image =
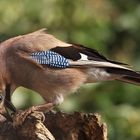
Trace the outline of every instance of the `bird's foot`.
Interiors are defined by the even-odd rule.
[[[24,111],[19,110],[19,111],[16,112],[13,116],[13,127],[19,127],[24,123],[26,119],[30,118],[33,114],[38,114],[42,116],[42,121],[46,120],[45,119],[45,117],[43,113],[44,112],[51,110],[55,105],[53,104],[55,103],[49,103],[40,105],[37,106],[33,106],[29,108]]]
[[[25,121],[27,119],[33,115],[31,114],[36,114],[36,113],[41,115],[42,117],[42,121],[46,120],[45,119],[45,117],[43,113],[53,109],[54,107],[62,103],[63,101],[63,96],[61,94],[57,94],[59,95],[56,95],[52,102],[40,105],[34,106],[31,107],[23,111],[21,110],[15,111],[15,107],[13,111],[14,111],[12,115],[12,119],[11,120],[13,123],[13,127],[18,127],[22,125]],[[13,105],[12,108],[13,110]]]

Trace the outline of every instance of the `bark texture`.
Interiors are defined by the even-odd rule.
[[[88,114],[76,112],[72,114],[68,114],[60,112],[55,112],[51,111],[44,114],[42,112],[34,111],[30,112],[27,110],[23,111],[21,111],[14,115],[13,117],[13,121],[11,122],[1,115],[0,118],[0,140],[29,140],[107,140],[107,129],[106,124],[101,122],[100,117],[100,115],[96,114]]]

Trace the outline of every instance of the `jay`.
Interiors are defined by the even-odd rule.
[[[140,85],[140,73],[132,69],[126,64],[107,59],[107,58],[97,52],[96,50],[85,47],[81,45],[65,43],[65,42],[59,40],[53,36],[46,33],[45,29],[44,29],[25,35],[21,35],[10,39],[5,41],[0,44],[0,101],[1,106],[3,105],[15,111],[15,107],[11,104],[11,96],[15,89],[21,86],[35,91],[39,93],[45,100],[47,105],[49,103],[53,106],[57,105],[63,102],[63,97],[70,93],[75,91],[82,85],[86,83],[102,82],[103,81],[117,80],[130,83],[137,85]]]

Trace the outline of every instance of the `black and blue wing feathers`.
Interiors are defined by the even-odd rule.
[[[31,55],[32,59],[36,61],[38,63],[43,65],[47,65],[51,67],[60,68],[65,68],[69,66],[69,63],[67,59],[61,55],[58,54],[58,53],[51,51],[38,51],[40,52],[35,52],[31,53]]]

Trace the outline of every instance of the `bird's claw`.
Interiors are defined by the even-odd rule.
[[[13,127],[18,127],[22,125],[25,121],[27,119],[31,117],[35,117],[37,119],[41,119],[39,120],[44,121],[45,119],[45,117],[43,113],[44,112],[51,110],[54,106],[54,105],[53,103],[50,103],[41,105],[35,106],[33,106],[28,109],[24,110],[26,111],[20,111],[22,110],[17,111],[13,116]]]

